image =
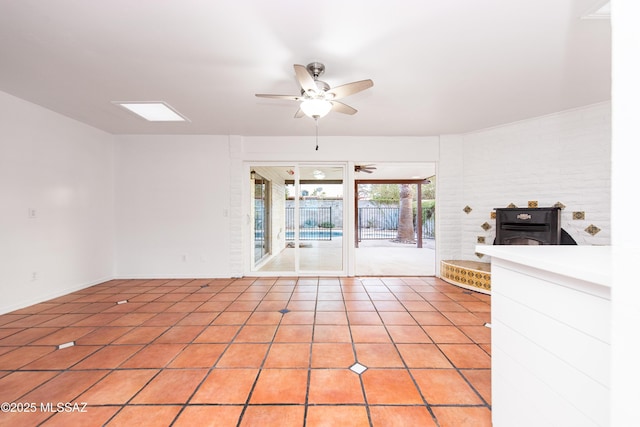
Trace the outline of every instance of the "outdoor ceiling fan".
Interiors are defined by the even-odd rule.
[[[374,165],[368,164],[370,165],[355,165],[354,169],[356,173],[357,172],[362,172],[370,174],[374,172],[373,171],[377,169]]]
[[[280,99],[300,102],[299,108],[293,117],[299,118],[305,115],[312,118],[317,119],[323,117],[331,111],[352,115],[358,110],[339,101],[344,98],[369,88],[373,86],[373,81],[369,79],[349,83],[332,88],[325,82],[317,79],[324,73],[325,68],[324,64],[317,62],[313,62],[305,66],[297,64],[293,65],[297,80],[301,88],[301,95],[287,95],[257,94],[254,96],[265,98]]]

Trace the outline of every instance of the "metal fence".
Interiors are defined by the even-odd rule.
[[[359,241],[366,240],[383,240],[396,238],[397,234],[399,217],[399,207],[363,207],[358,209],[358,237]],[[431,208],[422,207],[422,228],[423,238],[435,238],[435,211]],[[414,228],[417,229],[417,215],[414,211]]]
[[[397,235],[399,215],[399,207],[363,207],[358,209],[358,228],[357,232],[358,240],[381,240],[394,239]],[[299,207],[300,221],[299,240],[330,240],[334,237],[342,235],[342,230],[335,230],[331,207]],[[423,238],[431,239],[435,238],[435,213],[433,209],[424,207],[422,214],[422,232]],[[295,233],[295,208],[285,208],[286,240],[294,240]],[[414,227],[417,231],[417,215],[414,211]]]
[[[423,238],[431,239],[435,239],[435,209],[431,208],[423,208],[422,217],[423,225],[422,223]],[[417,221],[417,217],[414,221],[414,225]]]
[[[333,223],[332,206],[326,207],[299,207],[300,217],[300,221],[299,240],[330,240],[339,233],[334,230],[335,224]],[[285,210],[286,240],[294,240],[295,233],[295,209],[286,207]]]

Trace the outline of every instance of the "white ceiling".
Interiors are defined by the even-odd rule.
[[[610,99],[610,69],[611,41],[609,20],[580,20],[584,13],[592,10],[602,0],[328,0],[313,2],[302,0],[0,0],[0,90],[115,134],[163,134],[308,135],[315,132],[311,118],[293,119],[297,107],[294,102],[255,98],[254,93],[299,94],[292,65],[319,61],[327,65],[323,80],[334,86],[370,77],[375,87],[343,100],[360,111],[354,116],[332,113],[320,121],[322,135],[425,136],[472,131]],[[111,101],[165,101],[191,120],[187,123],[149,123],[116,106]]]

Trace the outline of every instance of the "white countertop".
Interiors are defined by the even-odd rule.
[[[590,246],[556,245],[529,246],[521,245],[476,245],[476,252],[493,257],[562,275],[582,280],[604,286],[611,287],[612,279],[612,258],[610,246]]]

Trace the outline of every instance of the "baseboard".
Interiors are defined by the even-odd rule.
[[[0,306],[0,315],[4,314],[30,306],[54,299],[98,284],[106,282],[114,278],[109,277],[72,287],[67,288],[54,292],[48,294],[40,295],[36,298],[28,300],[22,301],[18,303],[6,306]]]
[[[226,275],[161,275],[154,274],[144,275],[140,275],[136,274],[134,275],[120,275],[116,276],[113,280],[132,280],[147,279],[151,280],[162,279],[222,279],[227,279],[234,278],[234,276]]]

